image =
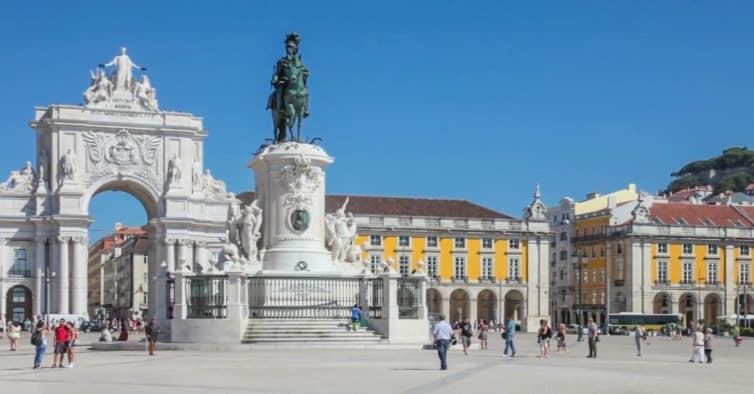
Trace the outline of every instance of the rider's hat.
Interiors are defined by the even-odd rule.
[[[285,41],[286,44],[293,43],[298,47],[301,41],[300,37],[296,32],[292,32],[287,35]]]

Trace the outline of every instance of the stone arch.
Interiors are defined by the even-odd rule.
[[[27,319],[32,320],[32,292],[27,286],[21,285],[16,285],[7,290],[6,299],[6,317],[7,321],[17,321],[23,323],[23,321]]]
[[[653,313],[658,314],[665,314],[672,313],[672,297],[669,293],[665,292],[661,292],[656,294],[653,301]]]
[[[464,317],[469,317],[470,307],[470,297],[467,291],[463,289],[455,289],[450,295],[450,316],[449,321],[453,322],[457,321],[461,321]]]
[[[83,213],[88,214],[91,201],[96,195],[106,191],[119,191],[127,193],[137,199],[142,205],[147,213],[147,218],[151,219],[165,215],[159,204],[160,199],[159,194],[150,184],[137,177],[129,176],[109,176],[101,179],[91,185],[88,192],[83,195],[81,204]]]
[[[440,291],[434,288],[427,288],[426,298],[428,307],[429,318],[434,318],[441,314],[442,314],[442,309],[443,297]]]
[[[682,294],[679,298],[679,313],[683,316],[684,320],[687,324],[692,321],[695,321],[697,318],[696,307],[697,309],[697,302],[696,298],[693,293],[687,293]]]
[[[497,297],[494,291],[488,289],[484,289],[478,293],[477,298],[477,318],[485,320],[488,322],[499,318],[496,316],[497,312]]]
[[[704,319],[707,325],[716,324],[718,320],[718,316],[722,316],[721,298],[718,293],[709,293],[704,299]]]
[[[504,310],[505,314],[503,318],[506,319],[511,315],[515,321],[522,321],[525,319],[524,310],[524,299],[523,295],[520,291],[516,290],[512,290],[505,293],[504,304]]]

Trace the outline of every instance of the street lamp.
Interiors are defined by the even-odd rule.
[[[583,301],[582,278],[583,276],[582,271],[582,267],[588,263],[588,255],[585,248],[583,253],[580,257],[577,248],[577,251],[572,254],[572,258],[574,258],[574,260],[578,259],[578,292],[579,294],[577,307],[578,341],[583,341],[582,316]]]
[[[49,301],[50,285],[51,281],[55,278],[56,274],[55,272],[50,272],[49,264],[46,268],[44,273],[42,274],[45,279],[45,302],[44,306],[46,326],[47,324],[49,327],[49,309],[50,299]]]

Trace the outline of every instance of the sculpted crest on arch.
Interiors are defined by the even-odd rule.
[[[137,177],[154,186],[157,191],[162,189],[161,177],[156,164],[156,159],[162,145],[160,137],[148,135],[134,135],[125,129],[120,129],[115,134],[102,132],[87,131],[81,135],[86,145],[86,151],[87,169],[85,182],[90,184],[104,177],[114,175],[123,176],[127,175]]]

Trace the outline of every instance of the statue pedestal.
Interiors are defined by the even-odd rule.
[[[266,147],[251,160],[249,166],[255,170],[255,190],[263,212],[262,228],[264,257],[262,263],[262,273],[296,275],[331,273],[339,273],[337,265],[332,261],[331,254],[325,247],[325,167],[334,161],[320,146],[297,142],[285,142]]]

